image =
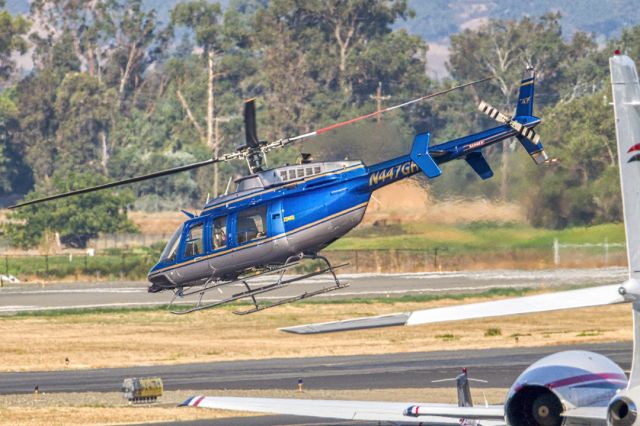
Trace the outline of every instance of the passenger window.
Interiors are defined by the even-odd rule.
[[[203,223],[199,223],[191,226],[187,234],[184,255],[186,257],[190,257],[200,255],[203,251]]]
[[[322,171],[321,170],[320,166],[316,166],[315,168],[314,166],[314,174],[318,174]]]
[[[259,239],[266,236],[266,218],[267,206],[258,206],[238,213],[237,228],[237,238],[239,244],[243,244],[253,240]]]
[[[294,169],[290,169],[289,172],[289,179],[295,179],[296,177],[296,173]]]
[[[281,171],[280,174],[282,180],[285,181],[287,180],[287,172],[285,171]]]
[[[216,250],[225,247],[227,244],[227,236],[226,221],[227,217],[225,216],[214,219],[212,226],[212,235],[213,249]]]
[[[297,170],[297,177],[299,178],[304,177],[304,169],[302,168],[298,169]]]
[[[311,176],[313,173],[313,169],[311,167],[307,167],[309,168],[306,168],[306,174],[307,176]]]

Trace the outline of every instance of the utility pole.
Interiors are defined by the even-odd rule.
[[[382,110],[382,101],[390,99],[390,96],[382,96],[382,83],[380,82],[379,81],[375,96],[370,94],[370,98],[376,100],[377,110],[378,114],[377,112],[376,119],[378,123],[379,121],[380,123],[381,117],[380,111]]]

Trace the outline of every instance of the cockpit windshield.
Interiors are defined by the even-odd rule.
[[[180,239],[184,225],[180,225],[180,226],[175,232],[170,239],[162,253],[161,257],[161,261],[168,261],[170,262],[175,260],[177,255],[178,248],[180,241]]]

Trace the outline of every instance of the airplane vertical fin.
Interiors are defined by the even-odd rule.
[[[619,158],[619,162],[623,203],[624,219],[626,229],[627,249],[630,277],[640,280],[640,86],[635,65],[632,59],[624,55],[614,55],[610,60],[612,88]]]
[[[456,377],[456,385],[458,397],[458,406],[463,407],[472,407],[473,404],[468,377],[466,368],[464,368],[461,374]]]

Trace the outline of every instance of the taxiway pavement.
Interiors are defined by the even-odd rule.
[[[585,349],[600,353],[612,359],[624,369],[630,369],[632,342],[570,346],[524,347],[519,348],[401,353],[393,354],[273,359],[240,361],[199,363],[121,368],[35,372],[0,373],[0,394],[11,394],[32,392],[37,384],[41,392],[84,392],[88,391],[107,392],[118,391],[125,377],[161,376],[166,390],[283,389],[295,389],[299,378],[303,379],[306,389],[367,389],[449,387],[450,383],[432,383],[433,380],[455,377],[462,367],[469,367],[470,376],[488,381],[480,386],[508,388],[523,370],[541,357],[558,351],[570,349]]]

